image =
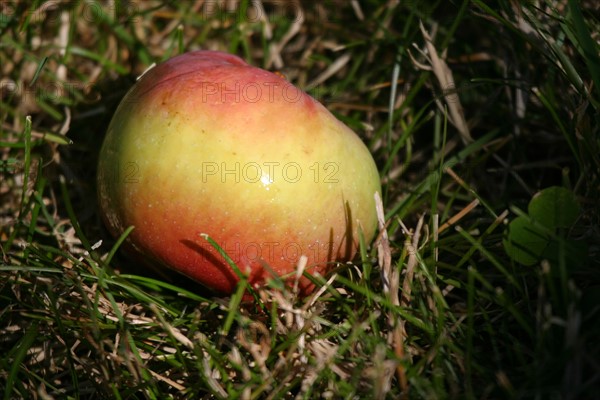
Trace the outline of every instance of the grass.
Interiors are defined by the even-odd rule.
[[[266,398],[483,398],[594,399],[600,392],[600,323],[599,207],[600,139],[600,26],[593,1],[484,2],[480,0],[408,2],[365,0],[349,2],[151,1],[145,2],[7,1],[0,1],[1,108],[0,165],[0,391],[4,398]],[[320,100],[367,143],[380,169],[383,187],[379,237],[372,243],[363,242],[354,262],[339,265],[317,282],[320,289],[308,298],[298,298],[277,285],[257,292],[255,303],[240,303],[243,287],[231,297],[220,297],[175,274],[147,271],[124,257],[118,249],[129,232],[117,239],[108,236],[98,215],[94,184],[99,147],[117,103],[148,65],[199,47],[231,51],[260,67],[276,70]],[[542,254],[532,265],[524,265],[502,245],[516,216],[527,216],[528,203],[537,192],[554,185],[569,189],[581,207],[575,223],[550,232],[556,251]]]

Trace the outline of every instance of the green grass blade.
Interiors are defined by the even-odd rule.
[[[18,378],[19,371],[22,367],[22,363],[35,340],[39,332],[38,324],[34,322],[28,328],[23,337],[19,342],[15,349],[11,352],[14,357],[8,374],[3,398],[7,400],[11,399],[13,394],[13,388]]]
[[[588,26],[584,20],[580,5],[576,0],[568,0],[569,12],[578,42],[578,49],[580,49],[581,54],[585,61],[593,80],[597,98],[596,103],[596,108],[598,108],[598,101],[600,101],[600,47],[597,42],[594,41]]]

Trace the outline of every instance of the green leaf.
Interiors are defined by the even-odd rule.
[[[531,218],[552,230],[559,227],[567,228],[573,225],[580,214],[580,207],[573,192],[565,188],[559,187],[549,187],[535,194],[529,204],[528,211]]]
[[[510,223],[508,229],[508,233],[504,239],[503,244],[506,252],[510,258],[517,262],[527,266],[532,265],[540,260],[549,242],[549,237],[543,228],[536,224],[525,216],[519,216]]]

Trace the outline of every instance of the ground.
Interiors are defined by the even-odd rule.
[[[5,398],[515,398],[594,399],[600,394],[599,297],[600,50],[598,11],[594,1],[434,1],[414,2],[373,0],[335,1],[1,1],[0,6],[0,246],[0,388]],[[364,242],[353,262],[336,265],[318,284],[315,294],[304,299],[275,282],[250,302],[243,301],[244,281],[233,296],[222,297],[175,273],[149,269],[121,252],[121,238],[110,237],[99,216],[95,183],[97,159],[106,128],[120,99],[151,64],[196,48],[234,52],[253,65],[278,73],[313,96],[359,135],[375,158],[383,184],[379,235],[370,243]]]

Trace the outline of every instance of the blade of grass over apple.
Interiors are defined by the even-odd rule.
[[[111,262],[118,249],[120,248],[123,243],[135,228],[134,226],[129,226],[120,236],[115,243],[108,254],[104,261],[105,265],[110,265]]]

